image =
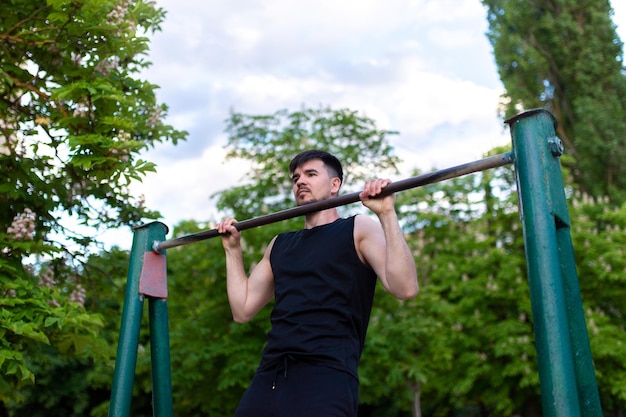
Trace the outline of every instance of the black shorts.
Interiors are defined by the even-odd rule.
[[[265,371],[257,371],[249,387],[243,396],[235,413],[235,417],[353,417],[357,415],[358,401],[358,380],[353,376],[345,372],[328,367],[306,363],[289,359],[275,370]]]

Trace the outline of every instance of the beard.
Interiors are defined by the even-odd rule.
[[[296,202],[297,206],[300,206],[316,202],[318,201],[318,199],[312,196],[307,197],[309,198],[303,199],[296,198]]]

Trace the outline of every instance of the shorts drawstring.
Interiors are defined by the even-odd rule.
[[[288,363],[289,359],[294,360],[294,357],[291,355],[284,355],[283,358],[282,368],[285,381],[286,379],[287,381],[288,369]],[[275,390],[276,386],[277,376],[281,369],[281,366],[280,361],[276,367],[275,373],[274,380],[272,384],[272,390]]]

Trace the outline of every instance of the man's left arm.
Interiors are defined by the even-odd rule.
[[[382,197],[378,197],[390,181],[380,179],[367,182],[360,196],[363,204],[376,214],[380,222],[380,225],[365,216],[357,216],[356,226],[357,249],[366,262],[374,269],[386,290],[399,299],[410,299],[416,296],[419,290],[415,261],[401,230],[395,209],[393,194]]]

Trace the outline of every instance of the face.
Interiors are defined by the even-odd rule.
[[[317,159],[306,162],[300,166],[293,172],[292,177],[293,190],[297,205],[301,205],[330,198],[334,196],[338,193],[341,181],[336,177],[331,177],[323,162]]]

